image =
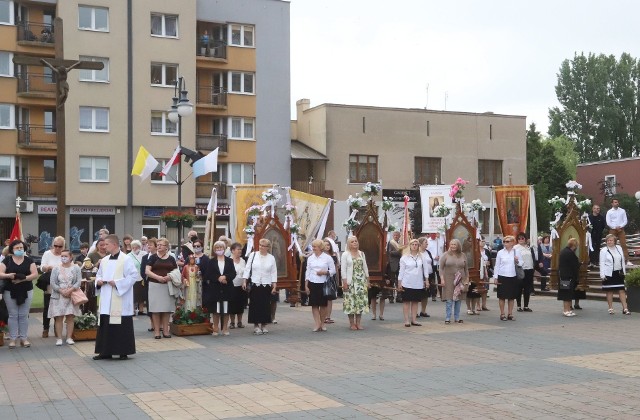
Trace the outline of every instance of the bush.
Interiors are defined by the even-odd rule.
[[[632,269],[634,270],[627,271],[625,278],[625,285],[628,287],[640,287],[640,269]]]

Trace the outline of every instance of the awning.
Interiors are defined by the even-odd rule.
[[[291,143],[291,159],[308,160],[322,160],[327,161],[329,160],[326,156],[322,154],[302,143],[298,141],[294,140]]]

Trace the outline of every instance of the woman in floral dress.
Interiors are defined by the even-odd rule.
[[[359,246],[358,239],[354,236],[350,236],[347,240],[347,251],[342,254],[341,261],[341,274],[343,282],[344,298],[343,307],[344,313],[348,315],[350,323],[350,330],[360,330],[364,329],[361,325],[362,313],[368,313],[368,299],[367,290],[369,286],[369,274],[366,262],[365,254],[359,250]]]
[[[73,259],[69,250],[63,250],[61,253],[61,265],[53,268],[50,282],[52,289],[51,299],[48,312],[49,318],[54,318],[54,328],[57,340],[55,346],[62,346],[63,342],[62,337],[63,321],[66,316],[66,342],[69,346],[74,344],[72,337],[74,326],[74,316],[82,314],[79,305],[74,305],[70,296],[73,291],[80,289],[82,277],[81,270],[77,265],[73,263]]]

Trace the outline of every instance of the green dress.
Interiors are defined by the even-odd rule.
[[[353,258],[353,275],[348,289],[344,295],[343,309],[345,314],[349,315],[369,313],[366,280],[364,269],[363,258]]]

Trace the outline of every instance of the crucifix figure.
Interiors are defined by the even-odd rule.
[[[63,23],[61,18],[57,17],[54,21],[55,35],[55,58],[20,55],[14,56],[13,63],[22,66],[44,66],[50,68],[56,75],[56,138],[57,150],[56,155],[57,207],[56,234],[68,238],[69,236],[66,226],[66,194],[65,129],[65,103],[68,97],[69,85],[67,79],[69,71],[75,68],[89,70],[102,70],[105,65],[101,62],[74,60],[65,60],[63,52]]]

